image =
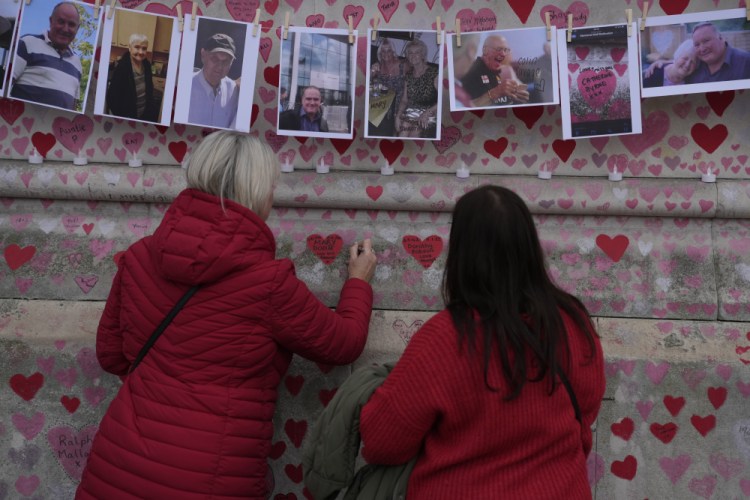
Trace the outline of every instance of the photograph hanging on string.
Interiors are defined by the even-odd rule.
[[[672,95],[679,95],[750,88],[750,26],[745,9],[726,10],[647,18],[641,36],[641,52],[640,56],[642,93],[644,98]]]
[[[558,62],[561,69],[560,85],[563,139],[569,139],[642,133],[637,53],[637,38],[635,24],[631,25],[630,35],[626,24],[572,29],[571,42],[567,42],[567,30],[558,30]]]
[[[443,44],[437,44],[437,31],[378,30],[376,38],[372,36],[373,31],[368,29],[369,48],[367,52],[365,110],[366,138],[392,138],[422,140],[440,140],[442,105],[442,86]]]
[[[460,34],[460,48],[457,35],[449,33],[447,41],[450,99],[450,110],[457,111],[505,107],[559,104],[557,57],[555,27],[551,29],[552,35],[551,40],[547,41],[547,27],[467,33]]]
[[[18,36],[9,81],[8,97],[44,106],[83,114],[86,107],[88,93],[103,8],[96,17],[93,6],[82,2],[50,0],[35,0],[23,4],[19,20]]]
[[[0,96],[5,96],[6,84],[11,60],[12,51],[15,41],[16,28],[21,6],[21,2],[0,2]]]
[[[137,121],[165,125],[170,124],[179,53],[180,33],[174,17],[120,8],[115,8],[113,14],[105,16],[100,54],[99,77],[97,81],[94,113]]]

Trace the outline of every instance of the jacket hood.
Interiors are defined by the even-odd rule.
[[[167,211],[162,222],[153,235],[148,248],[161,276],[169,280],[190,285],[211,283],[237,271],[275,257],[275,239],[266,223],[251,210],[226,198],[223,207],[219,198],[195,189],[186,189],[179,194]]]

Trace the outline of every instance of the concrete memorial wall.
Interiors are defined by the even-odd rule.
[[[639,18],[642,2],[613,0],[546,3],[538,0],[474,1],[394,0],[353,4],[340,0],[199,1],[199,15],[250,22],[261,8],[261,36],[250,133],[264,139],[295,171],[281,175],[269,224],[277,240],[277,255],[293,259],[299,276],[321,300],[333,307],[345,275],[347,245],[371,236],[380,259],[374,281],[375,305],[366,352],[353,366],[330,367],[295,358],[280,390],[270,465],[275,479],[274,499],[310,498],[302,483],[301,446],[314,420],[352,369],[365,364],[396,359],[420,324],[441,308],[440,287],[453,204],[468,189],[488,182],[518,191],[534,213],[554,280],[586,303],[603,339],[608,384],[589,462],[589,479],[595,498],[750,498],[750,166],[748,159],[750,93],[740,89],[642,99],[643,134],[562,140],[560,105],[450,112],[445,72],[440,141],[364,138],[366,29],[378,14],[381,29],[433,30],[438,15],[449,31],[458,17],[465,32],[544,26],[545,12],[562,29],[570,12],[577,28],[624,22],[628,7]],[[180,164],[209,129],[179,123],[166,127],[93,115],[93,97],[82,115],[7,99],[0,100],[0,415],[0,498],[72,498],[100,419],[121,381],[101,370],[94,355],[95,333],[120,252],[157,227],[168,204],[186,184]],[[354,134],[351,140],[276,135],[280,33],[287,11],[292,26],[346,28],[350,14],[358,34]],[[738,8],[736,0],[662,0],[649,8],[649,16],[678,15]],[[120,7],[175,16],[178,4],[127,0]],[[33,147],[46,157],[41,165],[26,161]],[[701,182],[706,167],[718,172],[715,183]],[[618,183],[607,179],[616,166],[625,178]],[[72,164],[81,150],[88,156],[88,165]],[[393,176],[380,175],[385,161],[396,170]],[[142,168],[127,166],[133,155],[143,160]],[[462,165],[471,170],[468,179],[455,176]],[[331,173],[315,173],[322,157]],[[539,170],[552,171],[552,179],[539,179]]]

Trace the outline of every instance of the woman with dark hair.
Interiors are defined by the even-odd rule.
[[[116,116],[153,122],[158,121],[158,111],[154,96],[151,65],[146,57],[149,43],[148,38],[142,34],[131,34],[129,41],[129,50],[122,55],[112,73],[107,93],[107,103],[110,113]]]
[[[413,500],[522,498],[535,499],[590,499],[591,492],[587,477],[586,459],[592,447],[591,427],[598,414],[605,388],[602,347],[583,303],[554,284],[545,270],[544,256],[530,211],[518,195],[501,186],[483,186],[464,195],[455,205],[443,284],[445,309],[429,320],[411,339],[398,363],[360,412],[360,428],[364,458],[371,464],[395,465],[418,459],[409,479],[407,499]]]

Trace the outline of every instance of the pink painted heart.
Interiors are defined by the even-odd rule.
[[[85,458],[88,456],[94,436],[97,430],[97,425],[89,425],[78,431],[68,426],[61,426],[50,429],[47,434],[47,440],[53,452],[59,463],[70,478],[79,483],[86,462]]]
[[[126,150],[134,156],[139,152],[144,141],[144,134],[140,132],[128,133],[130,132],[124,134],[122,138],[122,142]]]
[[[225,0],[227,10],[234,20],[249,22],[254,21],[256,9],[260,7],[260,0]]]
[[[269,37],[262,37],[259,43],[259,52],[265,63],[267,63],[270,52],[273,46],[273,40]]]
[[[480,31],[486,31],[495,29],[497,25],[497,21],[496,14],[491,10],[487,8],[482,8],[475,12],[473,9],[465,8],[458,11],[456,18],[460,20],[461,26],[461,30],[465,32]]]
[[[55,137],[65,148],[74,153],[77,154],[83,149],[86,142],[93,132],[94,121],[88,116],[84,115],[77,115],[72,121],[64,117],[58,117],[53,120],[52,125],[52,130]]]
[[[45,420],[45,415],[40,412],[36,412],[33,416],[27,417],[20,413],[16,413],[11,416],[11,420],[14,426],[27,440],[31,440],[41,431],[44,426]]]
[[[614,93],[617,83],[617,76],[608,68],[585,68],[577,75],[577,83],[578,89],[586,102],[592,108],[596,110],[602,108],[610,99]]]
[[[440,154],[442,154],[449,149],[461,139],[461,132],[459,128],[454,126],[450,126],[448,127],[441,127],[441,139],[438,141],[432,141],[432,143]]]
[[[662,457],[658,460],[661,469],[667,476],[674,486],[692,464],[691,456],[684,454],[673,458],[671,457]]]
[[[668,132],[670,125],[669,115],[664,110],[657,110],[649,114],[643,122],[643,133],[631,135],[619,136],[620,140],[623,144],[634,156],[638,156],[649,148],[659,143]]]
[[[422,320],[417,320],[408,325],[406,322],[401,319],[394,320],[392,327],[393,329],[405,343],[408,343],[411,338],[416,331],[419,330],[424,323]]]
[[[354,29],[358,29],[357,28],[364,15],[365,10],[363,6],[359,5],[346,5],[343,10],[343,15],[344,21],[348,24],[350,16],[352,19],[352,24]]]
[[[568,14],[573,14],[573,27],[577,28],[585,25],[589,16],[589,9],[586,3],[579,1],[574,1],[565,11],[554,5],[545,5],[540,11],[540,16],[542,23],[545,23],[546,13],[550,12],[550,23],[558,28],[567,28],[567,22]]]
[[[386,23],[390,22],[391,17],[395,13],[398,8],[399,4],[399,0],[378,0],[378,9],[382,15]]]

